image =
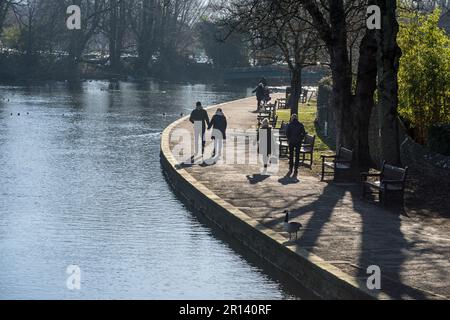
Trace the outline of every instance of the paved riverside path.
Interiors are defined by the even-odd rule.
[[[260,175],[260,166],[245,164],[230,164],[220,161],[214,165],[195,164],[183,168],[197,180],[220,197],[256,220],[286,237],[287,245],[301,247],[325,260],[350,275],[359,278],[362,287],[367,281],[367,266],[376,265],[382,269],[382,291],[394,299],[441,299],[450,298],[450,221],[446,219],[427,219],[417,216],[401,216],[385,210],[376,205],[361,200],[359,186],[355,185],[339,185],[323,182],[305,168],[301,169],[298,181],[284,177],[288,170],[287,161],[282,158],[279,173],[269,176]],[[256,129],[255,98],[250,98],[220,105],[228,119],[230,133],[234,129]],[[289,242],[288,235],[282,232],[284,216],[282,212],[287,209],[292,210],[292,220],[302,223],[304,227],[299,234],[298,240]],[[176,128],[193,131],[191,124],[187,120],[180,123]],[[244,145],[238,145],[238,152],[248,152]],[[171,138],[172,151],[178,142]],[[210,145],[206,151],[206,155],[212,154]],[[216,108],[208,110],[211,117]],[[232,138],[228,137],[228,144],[232,143]],[[210,143],[210,133],[206,134]]]

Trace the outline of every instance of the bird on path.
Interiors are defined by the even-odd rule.
[[[295,222],[289,222],[290,218],[290,214],[288,210],[286,210],[283,212],[285,215],[284,229],[288,234],[289,232],[289,239],[291,242],[292,238],[292,234],[294,234],[295,232],[296,238],[297,241],[298,237],[298,233],[303,226],[301,223]]]

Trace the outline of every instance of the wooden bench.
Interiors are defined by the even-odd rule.
[[[275,119],[276,115],[276,104],[264,104],[258,112],[257,119],[259,124],[260,123],[266,118],[270,120],[273,119],[271,120]]]
[[[278,109],[288,109],[287,104],[287,100],[285,98],[281,98],[277,100],[277,105]]]
[[[271,111],[274,115],[276,112],[278,102],[276,100],[275,103],[268,103],[265,108],[267,109],[265,110]]]
[[[307,154],[308,156],[309,154],[309,158],[308,160],[310,163],[309,167],[312,168],[313,164],[313,157],[315,145],[316,136],[309,135],[307,134],[302,145],[300,151],[301,156],[302,154],[302,163],[305,164]]]
[[[380,202],[385,206],[388,204],[389,200],[392,200],[394,196],[398,204],[403,205],[404,193],[408,168],[402,168],[389,165],[384,161],[381,173],[377,174],[361,173],[363,193],[363,199],[365,199],[368,194],[373,194],[373,189],[378,193]],[[372,178],[378,178],[373,181],[368,180],[372,177]]]
[[[258,115],[257,119],[258,125],[259,126],[261,126],[261,124],[264,119],[268,119],[270,122],[271,117],[270,113],[269,115],[265,115],[261,114],[263,115]]]
[[[325,176],[329,176],[333,175],[335,181],[347,180],[349,174],[351,174],[353,159],[353,151],[342,147],[340,147],[338,153],[335,155],[322,155],[322,176],[321,180],[324,182]],[[333,171],[326,171],[326,169],[330,169]],[[334,160],[332,161],[326,161],[328,160]]]

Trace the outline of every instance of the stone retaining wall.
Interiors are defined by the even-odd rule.
[[[335,117],[334,112],[331,106],[332,104],[332,87],[325,85],[320,85],[318,89],[317,108],[317,117],[316,122],[318,130],[326,140],[331,142],[336,140],[336,134]]]
[[[428,179],[440,184],[450,184],[450,157],[449,157],[433,152],[426,148],[414,142],[411,138],[407,137],[401,145],[401,156],[403,165],[410,167],[416,173]]]
[[[286,238],[263,225],[219,197],[210,190],[200,183],[185,170],[179,167],[170,149],[169,135],[172,130],[185,119],[181,119],[168,127],[163,133],[161,139],[161,163],[167,179],[175,191],[190,205],[225,232],[272,265],[289,275],[303,287],[309,290],[319,297],[327,299],[390,299],[387,295],[381,292],[372,292],[366,288],[365,282],[348,274],[317,256],[299,247],[286,245]]]

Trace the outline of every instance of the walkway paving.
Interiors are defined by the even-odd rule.
[[[424,219],[418,216],[400,216],[385,210],[376,205],[360,200],[359,187],[354,185],[338,185],[322,182],[306,169],[302,169],[298,181],[284,177],[288,170],[286,161],[282,159],[279,174],[268,176],[260,175],[260,167],[255,165],[218,163],[210,166],[194,165],[185,168],[192,176],[220,197],[268,227],[288,237],[282,230],[284,216],[282,212],[287,209],[292,210],[292,219],[305,225],[297,240],[288,245],[301,247],[331,263],[345,272],[360,279],[363,284],[368,276],[366,272],[368,265],[378,265],[382,272],[382,291],[395,299],[441,299],[450,298],[450,219]],[[221,105],[228,119],[230,129],[254,129],[256,125],[255,104],[254,98],[250,98]],[[187,121],[183,121],[178,127],[192,131],[192,125]],[[243,144],[237,147],[242,152],[248,152]],[[172,149],[176,143],[172,140]],[[212,152],[209,146],[207,153]]]

